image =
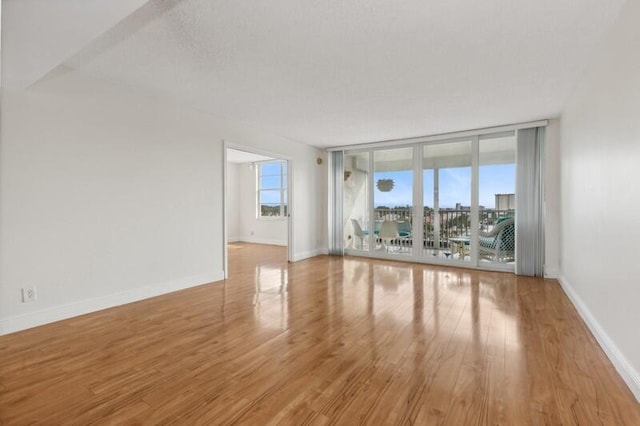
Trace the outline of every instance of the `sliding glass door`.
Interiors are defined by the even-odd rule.
[[[516,137],[513,131],[440,141],[414,143],[403,146],[362,149],[344,152],[343,213],[344,245],[346,253],[388,258],[398,258],[435,263],[485,267],[503,270],[513,270],[515,254],[515,215]]]
[[[455,260],[467,262],[471,260],[470,254],[471,240],[471,197],[472,141],[467,141],[424,145],[422,162],[424,215],[426,232],[423,256],[431,258],[439,258],[446,261]]]
[[[479,143],[479,216],[478,258],[480,263],[497,265],[506,264],[513,264],[515,260],[515,222],[516,206],[515,202],[516,174],[516,135],[507,134],[481,138]]]
[[[373,201],[374,209],[374,220],[377,239],[376,252],[392,255],[412,256],[412,251],[413,196],[413,147],[407,147],[374,151],[374,173],[373,177],[374,197]]]

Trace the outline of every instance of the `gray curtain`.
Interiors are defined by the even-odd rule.
[[[330,153],[329,176],[330,174],[329,190],[330,194],[329,199],[329,209],[328,216],[330,221],[329,226],[329,255],[344,255],[343,222],[343,211],[342,206],[344,174],[343,151],[332,151]]]
[[[543,160],[545,130],[544,126],[535,128],[523,129],[517,131],[517,160],[516,201],[516,275],[543,276],[544,272],[544,219],[543,202],[544,198],[543,189]]]

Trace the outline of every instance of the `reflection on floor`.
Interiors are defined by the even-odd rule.
[[[640,425],[640,408],[584,325],[556,282],[498,273],[349,257],[322,256],[290,264],[286,263],[286,248],[232,243],[229,252],[230,279],[6,336],[0,338],[0,424],[27,424],[33,422],[87,424],[99,421],[114,424],[268,424],[452,424],[582,424]]]
[[[441,260],[463,260],[466,262],[471,262],[470,250],[468,246],[463,249],[453,246],[450,248],[442,248],[440,249],[426,248],[422,250],[422,258],[427,262],[432,259]],[[411,257],[413,254],[413,247],[407,243],[403,244],[388,244],[380,243],[375,246],[374,254],[392,255],[396,255],[400,257]],[[497,261],[491,258],[482,257],[479,262],[488,266],[492,264],[510,265],[514,265],[514,261],[507,259]],[[350,245],[348,249],[356,252],[360,251],[364,252],[368,252],[368,245],[366,243],[356,247]]]

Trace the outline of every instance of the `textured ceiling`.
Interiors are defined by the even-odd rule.
[[[21,89],[30,85],[103,33],[144,4],[146,0],[2,0],[2,86],[11,89]]]
[[[407,0],[400,2],[377,0],[260,1],[252,0],[216,1],[209,0],[151,1],[66,61],[71,68],[108,77],[140,90],[312,145],[329,146],[417,136],[547,118],[557,116],[596,48],[608,31],[625,0],[480,0]]]

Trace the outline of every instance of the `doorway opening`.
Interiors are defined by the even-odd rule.
[[[224,264],[225,278],[242,266],[234,261],[230,268],[229,260],[231,256],[252,258],[252,253],[264,253],[264,247],[272,246],[271,254],[278,253],[283,262],[290,261],[291,233],[290,225],[291,219],[290,202],[291,178],[291,165],[288,159],[242,147],[230,146],[225,143],[224,150]]]

